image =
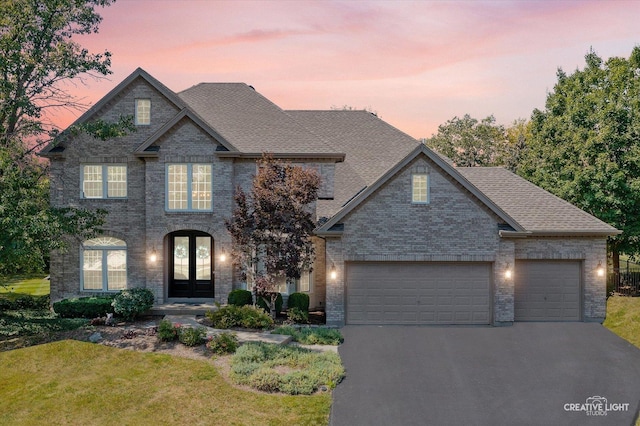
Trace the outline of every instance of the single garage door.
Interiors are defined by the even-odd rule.
[[[347,292],[346,323],[351,324],[490,324],[490,299],[491,263],[419,263],[397,262],[363,262],[347,264],[346,279]]]
[[[515,290],[515,308],[514,315],[516,321],[580,321],[580,293],[581,261],[517,261],[514,272]]]

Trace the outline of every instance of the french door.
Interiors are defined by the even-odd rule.
[[[196,231],[178,231],[171,234],[169,240],[169,289],[168,296],[178,298],[214,298],[213,245],[213,238],[207,233]]]

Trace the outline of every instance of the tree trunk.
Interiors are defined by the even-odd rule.
[[[270,313],[273,320],[275,321],[277,315],[276,306],[276,302],[278,293],[273,291],[270,295]]]

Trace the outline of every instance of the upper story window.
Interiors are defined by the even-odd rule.
[[[151,99],[136,99],[135,112],[135,125],[150,125],[150,119]]]
[[[112,165],[94,164],[82,166],[82,183],[81,181],[82,198],[92,199],[109,198],[127,198],[127,165]]]
[[[197,164],[187,163],[185,164],[167,164],[166,200],[166,209],[169,211],[212,211],[212,166],[209,164]]]
[[[412,203],[423,204],[429,203],[428,178],[428,174],[424,173],[417,174],[412,174]]]
[[[127,246],[125,241],[112,237],[104,236],[85,241],[82,245],[81,250],[81,268],[82,272],[81,281],[81,288],[85,291],[118,291],[126,288],[127,284]]]

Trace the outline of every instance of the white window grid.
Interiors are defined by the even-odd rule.
[[[169,164],[167,167],[167,176],[166,180],[167,192],[166,210],[171,211],[212,211],[212,164],[197,164],[187,163],[185,164]]]
[[[151,103],[150,99],[136,99],[135,118],[135,125],[150,125],[150,115]]]
[[[127,255],[126,244],[124,241],[111,237],[98,237],[84,242],[82,246],[81,261],[82,278],[81,283],[82,290],[87,291],[118,291],[127,288]]]
[[[412,202],[424,204],[428,203],[428,174],[412,174]]]
[[[93,164],[83,166],[81,175],[82,181],[82,190],[81,197],[89,199],[120,198],[127,198],[127,165],[115,165]]]

